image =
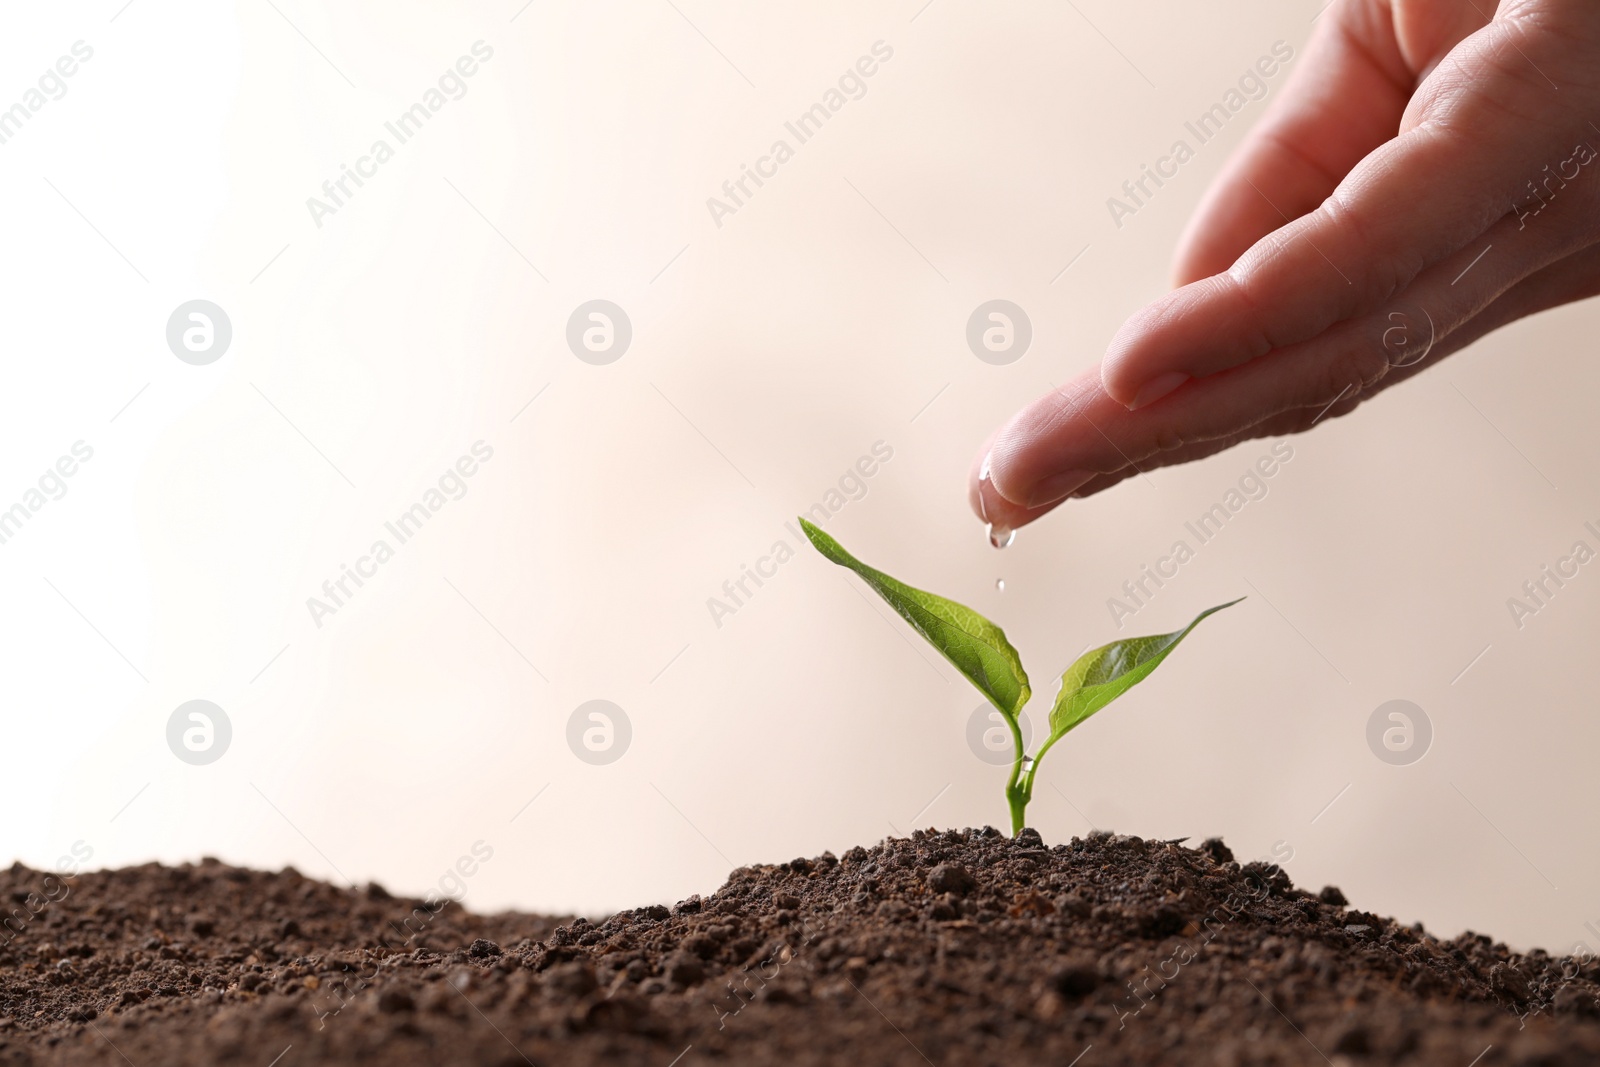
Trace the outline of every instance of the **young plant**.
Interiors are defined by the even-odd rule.
[[[1040,760],[1065,735],[1149,675],[1205,617],[1238,603],[1239,599],[1203,611],[1183,629],[1172,633],[1119,640],[1085,653],[1065,671],[1049,718],[1050,734],[1033,757],[1026,755],[1018,717],[1032,693],[1021,659],[1000,628],[976,612],[956,602],[911,587],[857,560],[827,533],[801,517],[800,524],[814,547],[829,560],[854,572],[947,659],[988,699],[1004,718],[1013,739],[1015,755],[1006,791],[1014,835],[1022,830]]]

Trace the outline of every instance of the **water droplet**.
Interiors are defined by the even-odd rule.
[[[990,455],[986,455],[981,466],[978,500],[980,512],[986,524],[990,544],[997,549],[1002,549],[1010,545],[1016,532],[1010,527],[993,523],[989,518],[985,499],[989,492],[994,492],[990,478]]]
[[[996,590],[1003,592],[1005,589],[1005,579],[997,579],[995,584]]]

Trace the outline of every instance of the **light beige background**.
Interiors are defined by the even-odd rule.
[[[1300,50],[1317,9],[1311,3],[717,4],[706,0],[428,4],[109,2],[5,14],[5,104],[80,38],[96,55],[0,154],[7,204],[3,500],[7,506],[79,438],[96,456],[0,553],[7,697],[0,854],[45,867],[82,840],[102,865],[217,857],[421,893],[479,838],[495,851],[469,883],[468,904],[599,912],[715,889],[730,866],[869,844],[898,828],[1004,824],[1003,771],[978,762],[964,738],[977,697],[948,666],[808,549],[717,627],[705,602],[759,557],[878,440],[894,455],[827,527],[866,560],[990,614],[1021,648],[1045,708],[1059,671],[1082,647],[1118,636],[1105,604],[1271,447],[1264,441],[1067,506],[997,554],[965,507],[964,472],[983,436],[1025,401],[1092,363],[1123,318],[1164,290],[1169,250],[1207,182],[1267,102],[1253,102],[1120,230],[1105,203],[1280,39]],[[1194,635],[1161,672],[1050,755],[1030,818],[1053,843],[1097,826],[1160,838],[1224,836],[1243,860],[1278,850],[1297,884],[1338,883],[1356,904],[1449,934],[1474,927],[1517,944],[1569,948],[1600,913],[1593,644],[1600,580],[1588,567],[1519,631],[1505,601],[1600,519],[1594,434],[1596,308],[1584,305],[1512,327],[1345,419],[1293,441],[1293,460],[1121,633],[1174,629],[1204,605],[1252,594]],[[338,614],[314,626],[305,603],[479,439],[494,457]],[[480,39],[495,55],[339,212],[315,226],[304,203]],[[716,225],[705,203],[880,40],[894,56],[739,212]],[[172,709],[198,696],[226,708],[235,736],[223,760],[201,769],[178,762],[163,739]],[[227,309],[233,347],[208,368],[179,363],[162,336],[171,309],[198,296]],[[1020,362],[989,367],[965,347],[966,317],[994,297],[1026,308],[1035,340]],[[1367,716],[1393,697],[1424,707],[1436,736],[1420,763],[1389,767],[1367,750]],[[618,363],[591,367],[565,348],[567,316],[597,296],[626,308],[635,336]],[[580,763],[564,740],[573,708],[601,697],[627,710],[633,745],[609,767]]]

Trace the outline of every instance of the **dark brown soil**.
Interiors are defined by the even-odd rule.
[[[175,869],[153,865],[59,879],[17,865],[0,873],[0,901],[13,918],[0,932],[0,1065],[346,1064],[773,1064],[932,1065],[1289,1064],[1588,1065],[1600,1062],[1600,965],[1519,953],[1474,934],[1444,940],[1346,906],[1338,890],[1300,891],[1275,867],[1236,864],[1219,840],[1196,849],[1103,834],[1046,849],[1031,830],[1015,841],[987,830],[921,833],[843,855],[738,870],[713,896],[620,913],[597,923],[520,914],[474,915],[449,902],[434,910],[376,888],[340,889],[293,872],[261,873],[209,862]]]

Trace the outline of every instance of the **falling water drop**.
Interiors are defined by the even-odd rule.
[[[990,523],[987,527],[989,543],[996,549],[1003,549],[1011,545],[1014,540],[1016,531],[1012,528],[1006,526]]]
[[[1005,579],[997,579],[995,584],[996,590],[1003,592],[1005,589]]]

